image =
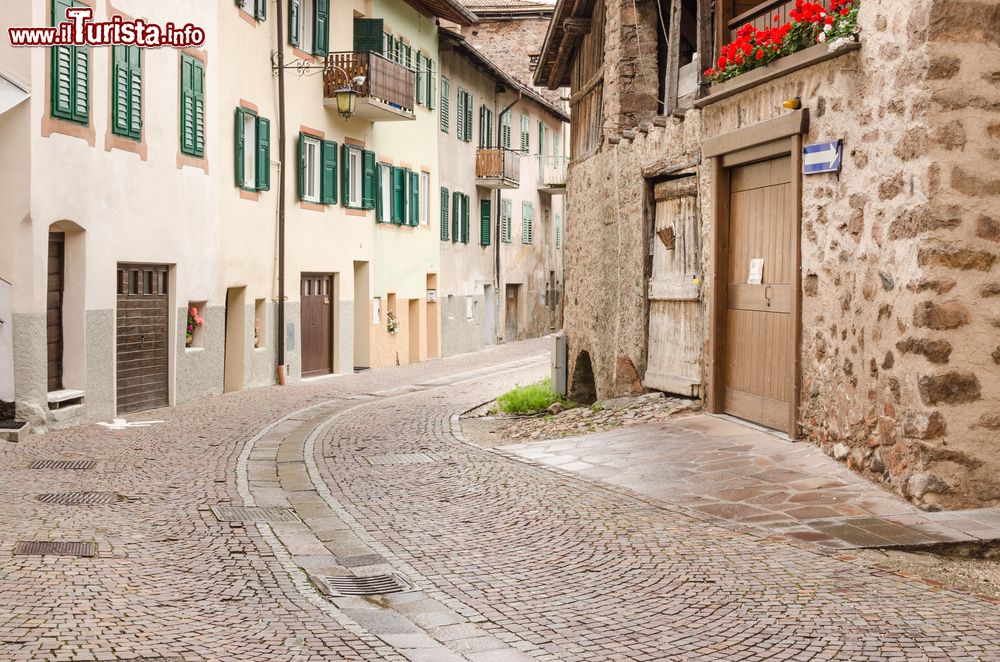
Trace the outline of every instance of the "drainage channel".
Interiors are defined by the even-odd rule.
[[[340,416],[355,409],[486,377],[536,367],[548,356],[544,354],[491,367],[460,373],[439,379],[320,403],[280,418],[246,441],[237,464],[237,490],[243,500],[245,512],[226,512],[216,505],[212,510],[254,524],[301,594],[337,622],[377,650],[385,659],[403,660],[398,650],[407,650],[406,655],[435,660],[465,659],[458,647],[466,637],[491,644],[490,650],[511,660],[528,659],[527,652],[545,656],[545,651],[514,633],[504,632],[494,637],[478,625],[488,621],[479,611],[443,592],[367,532],[333,496],[322,479],[315,458],[315,442]],[[434,462],[439,459],[431,453],[365,457],[367,464],[385,464]],[[445,641],[436,637],[419,621],[462,628],[465,638]],[[251,519],[256,510],[282,511],[299,521]],[[417,601],[425,619],[412,615]]]

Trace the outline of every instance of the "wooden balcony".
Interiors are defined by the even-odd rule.
[[[790,21],[790,13],[795,7],[795,0],[769,0],[758,5],[750,10],[736,16],[728,22],[728,42],[735,41],[737,37],[736,33],[744,25],[751,24],[759,29],[772,28]],[[825,7],[829,9],[829,0],[811,0]],[[780,16],[778,23],[773,21],[774,16]]]
[[[538,187],[539,191],[554,195],[565,195],[566,189],[568,157],[564,156],[538,156]]]
[[[415,94],[415,72],[374,52],[334,52],[327,56],[324,78],[324,104],[336,108],[336,90],[350,84],[359,77],[365,77],[362,84],[353,86],[358,93],[355,116],[370,121],[397,121],[414,120]]]
[[[500,148],[478,148],[476,159],[476,170],[477,186],[492,189],[514,189],[519,187],[520,177],[520,153],[512,150]]]

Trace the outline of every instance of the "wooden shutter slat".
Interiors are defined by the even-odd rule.
[[[256,165],[256,184],[258,189],[266,191],[270,189],[270,121],[266,118],[258,117],[256,121],[257,144]]]
[[[245,133],[244,120],[245,110],[238,106],[235,111],[235,178],[237,187],[245,188]]]
[[[481,246],[489,246],[491,241],[491,202],[488,198],[480,201],[481,208],[480,213],[481,216],[480,239]]]
[[[320,199],[322,204],[336,204],[337,200],[337,165],[338,145],[335,141],[321,141],[321,184]],[[344,164],[340,165],[343,169]]]
[[[328,52],[329,26],[329,0],[314,0],[314,42],[313,53],[316,55],[321,55],[325,56]]]
[[[369,210],[375,208],[376,204],[376,200],[377,176],[375,164],[375,153],[371,151],[365,150],[362,153],[362,207]]]
[[[440,207],[440,221],[441,225],[440,230],[440,239],[446,242],[449,238],[449,192],[447,188],[441,186],[440,193],[441,202]]]

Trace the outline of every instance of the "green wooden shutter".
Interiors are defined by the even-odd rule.
[[[522,243],[531,244],[533,240],[533,210],[532,203],[528,202],[522,202]]]
[[[374,169],[374,202],[376,223],[383,223],[385,211],[383,208],[382,178],[382,173],[384,166],[380,163],[376,163]]]
[[[195,75],[194,59],[189,56],[182,54],[181,59],[181,149],[183,153],[194,154],[196,150],[195,143],[195,106],[193,81]]]
[[[420,175],[416,172],[408,172],[409,177],[410,219],[410,225],[414,227],[419,226],[420,218]]]
[[[261,21],[266,20],[266,14],[267,0],[255,0],[255,8],[254,15],[256,19]]]
[[[440,122],[441,131],[448,134],[449,128],[450,82],[448,78],[442,77],[441,86]]]
[[[351,165],[350,161],[349,148],[347,144],[341,144],[341,176],[340,180],[341,192],[341,199],[342,205],[346,207],[350,206],[350,191]]]
[[[257,140],[256,169],[256,184],[258,189],[266,191],[270,189],[270,124],[268,119],[262,117],[258,117],[256,123]]]
[[[421,52],[417,51],[415,58],[415,93],[416,103],[420,105],[426,105],[424,81],[425,74],[423,71],[423,57]]]
[[[546,156],[546,126],[540,119],[538,122],[538,154],[543,157]]]
[[[246,112],[242,107],[237,107],[235,113],[235,182],[237,187],[245,188],[245,141],[244,118]]]
[[[487,109],[486,114],[486,134],[485,142],[488,148],[493,148],[493,143],[494,132],[493,129],[493,113],[492,109]]]
[[[480,237],[480,242],[481,246],[489,246],[491,242],[491,201],[487,199],[480,200],[480,214],[481,218]]]
[[[511,145],[511,120],[510,111],[508,110],[501,114],[501,146],[505,149],[510,149]]]
[[[440,239],[446,242],[449,238],[449,192],[447,188],[441,186],[440,193]]]
[[[51,67],[51,112],[53,116],[85,124],[89,123],[89,48],[85,46],[58,46],[52,48]],[[72,0],[52,0],[52,25],[57,25],[65,20],[65,10],[71,7],[84,5]]]
[[[469,220],[470,209],[472,206],[472,201],[468,195],[462,196],[462,242],[467,244],[472,236],[472,232],[470,231]]]
[[[520,150],[526,153],[530,150],[530,129],[529,118],[527,114],[522,113],[520,117],[521,121],[521,129]]]
[[[314,0],[314,43],[313,54],[326,56],[328,52],[329,28],[329,0]]]
[[[193,59],[194,67],[193,89],[194,97],[194,132],[195,155],[200,157],[204,155],[205,143],[205,119],[204,96],[204,64],[199,60]]]
[[[301,38],[299,26],[299,17],[301,10],[301,0],[289,0],[288,10],[289,16],[289,28],[288,39],[290,44],[294,46],[301,46]]]
[[[555,217],[555,246],[557,249],[561,247],[561,217],[557,214]]]
[[[471,142],[473,138],[472,110],[473,106],[473,95],[470,93],[466,93],[465,137],[467,142]]]
[[[456,99],[456,137],[460,140],[464,140],[464,129],[465,125],[464,120],[464,98],[465,92],[460,87],[457,92]]]
[[[391,222],[395,224],[404,224],[406,198],[405,195],[405,187],[406,183],[405,174],[405,170],[397,167],[393,167],[392,171]]]
[[[426,95],[428,108],[433,109],[435,108],[435,97],[436,93],[435,86],[435,76],[434,63],[432,59],[426,58],[425,60],[427,71],[426,79],[427,83],[427,90]]]
[[[501,238],[503,242],[508,243],[512,242],[512,201],[509,199],[501,199]]]
[[[321,144],[321,180],[320,201],[324,204],[337,204],[337,164],[338,146],[336,142],[323,140]]]
[[[486,109],[485,105],[480,106],[479,121],[479,130],[480,134],[479,147],[483,148],[487,146],[484,139],[485,137],[485,121]]]
[[[306,178],[307,174],[306,169],[305,142],[305,134],[300,132],[297,143],[298,167],[298,199],[304,200]]]
[[[374,52],[379,54],[383,54],[384,24],[383,19],[360,18],[354,18],[354,52]]]
[[[460,235],[461,193],[455,190],[452,195],[452,220],[451,225],[452,235],[451,239],[453,243],[460,241]]]
[[[112,45],[112,132],[118,135],[129,135],[129,104],[130,74],[128,59],[129,46]]]
[[[362,154],[362,208],[369,210],[375,208],[377,196],[377,176],[375,160],[375,152],[364,150]]]
[[[141,139],[142,119],[142,70],[141,63],[143,50],[136,46],[129,46],[128,51],[129,85],[129,123],[128,136],[137,140]]]

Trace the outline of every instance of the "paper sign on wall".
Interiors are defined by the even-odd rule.
[[[755,258],[750,261],[749,275],[747,283],[750,284],[762,284],[764,260],[763,258]]]

